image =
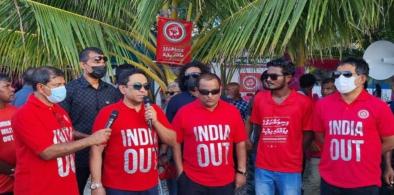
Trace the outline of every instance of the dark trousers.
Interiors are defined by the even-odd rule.
[[[227,185],[218,187],[212,187],[204,186],[194,182],[187,177],[185,173],[183,173],[178,177],[177,181],[178,185],[178,195],[229,195],[233,195],[235,186],[233,182]]]
[[[110,188],[106,188],[106,194],[109,195],[157,195],[159,194],[158,187],[159,186],[156,186],[152,188],[144,191],[129,191],[114,189]]]
[[[78,167],[77,165],[76,170],[76,174],[78,185],[78,187],[80,195],[83,195],[84,189],[85,187],[90,174],[90,171],[89,167]]]
[[[342,188],[331,185],[326,182],[322,179],[321,180],[321,195],[379,195],[379,190],[378,186],[372,186],[353,188]]]

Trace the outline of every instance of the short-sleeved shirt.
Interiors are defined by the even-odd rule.
[[[17,108],[8,104],[2,109],[0,109],[0,161],[4,162],[11,166],[15,166],[16,160],[15,147],[13,134],[13,130],[11,126],[11,119],[15,112],[16,112]],[[14,178],[10,176],[4,174],[0,174],[0,194],[13,191]]]
[[[185,174],[193,181],[201,185],[208,186],[224,186],[234,181],[235,174],[233,156],[233,143],[238,143],[246,140],[247,137],[243,121],[239,112],[234,106],[219,99],[218,105],[211,111],[204,107],[199,99],[195,101],[181,108],[176,115],[172,123],[174,128],[177,132],[177,139],[178,143],[183,143],[183,166]]]
[[[235,106],[236,106],[240,113],[241,113],[242,119],[244,119],[245,120],[248,115],[248,109],[249,105],[248,102],[247,102],[241,98],[236,100],[231,100],[231,103]]]
[[[31,95],[25,105],[17,111],[12,119],[12,125],[14,132],[17,159],[16,163],[14,191],[15,195],[35,195],[40,194],[75,195],[79,194],[76,180],[75,171],[74,154],[71,154],[49,160],[44,160],[40,158],[39,154],[49,147],[55,144],[66,143],[73,141],[72,129],[71,121],[65,111],[58,105],[48,106],[42,102],[33,95]]]
[[[390,136],[394,135],[394,121],[393,116],[386,103],[364,91],[350,104],[346,104],[341,97],[340,93],[337,92],[317,102],[313,118],[313,129],[318,132],[325,133],[325,138],[320,165],[320,173],[322,178],[328,183],[335,186],[346,188],[352,188],[370,186],[374,185],[381,186],[381,171],[380,167],[382,148],[381,137]]]
[[[142,191],[147,190],[157,185],[158,181],[157,159],[158,145],[158,137],[155,129],[150,129],[145,119],[145,110],[143,105],[138,112],[134,109],[127,107],[122,100],[114,104],[104,107],[99,113],[96,119],[92,131],[96,131],[104,127],[112,111],[117,110],[119,114],[111,127],[112,131],[111,136],[105,148],[105,152],[103,164],[103,172],[102,181],[104,186],[115,189],[130,191]],[[153,108],[156,110],[158,121],[167,128],[172,129],[162,110],[157,105],[153,104]]]
[[[66,99],[62,102],[60,104],[68,113],[71,118],[74,127],[77,131],[88,134],[91,134],[91,132],[94,120],[101,108],[110,104],[117,102],[121,97],[118,90],[114,87],[107,83],[103,81],[99,80],[99,85],[97,89],[93,88],[89,82],[82,75],[80,78],[71,81],[66,85],[67,93]],[[78,167],[88,167],[89,163],[89,148],[76,152],[76,162]]]
[[[192,102],[196,99],[192,94],[187,91],[185,91],[178,94],[171,98],[166,108],[166,113],[167,119],[171,122],[180,108],[183,106]]]
[[[261,132],[259,137],[256,160],[256,167],[272,171],[294,173],[300,173],[302,169],[303,150],[302,146],[304,130],[312,130],[311,125],[312,103],[309,98],[292,90],[288,97],[280,104],[278,104],[273,100],[271,92],[261,92],[256,95],[254,99],[254,103],[251,116],[251,122],[261,126]]]

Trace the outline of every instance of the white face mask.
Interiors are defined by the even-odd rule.
[[[341,94],[345,94],[350,92],[357,88],[356,84],[355,86],[355,81],[356,77],[354,76],[347,78],[342,75],[340,75],[340,77],[336,79],[335,80],[335,85],[337,89]]]
[[[61,86],[51,89],[51,95],[49,96],[47,96],[48,101],[50,101],[52,103],[58,103],[63,101],[66,97],[66,90],[65,86]]]

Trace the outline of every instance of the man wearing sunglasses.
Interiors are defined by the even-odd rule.
[[[123,95],[123,100],[105,107],[100,111],[94,123],[93,132],[105,126],[108,119],[112,112],[116,110],[119,114],[112,126],[113,133],[106,145],[98,145],[91,148],[90,164],[92,176],[92,183],[91,187],[93,195],[103,195],[101,194],[114,195],[124,194],[133,195],[154,195],[158,194],[158,172],[157,168],[158,150],[158,137],[162,143],[174,145],[176,138],[176,133],[171,129],[171,125],[166,118],[164,113],[157,105],[144,106],[144,97],[148,95],[150,87],[147,77],[138,69],[122,72],[119,77],[119,89]],[[151,121],[151,127],[147,121]]]
[[[240,114],[236,107],[220,99],[221,87],[221,82],[217,75],[211,73],[201,74],[197,82],[198,99],[189,104],[182,107],[176,115],[172,123],[174,128],[177,132],[177,143],[174,148],[174,158],[176,163],[178,174],[178,194],[183,195],[191,195],[204,194],[208,195],[223,194],[234,194],[234,189],[244,185],[246,180],[246,155],[245,140],[247,139],[244,124]],[[236,151],[237,161],[237,167],[234,167],[233,156],[233,147]],[[183,151],[181,151],[181,144],[183,144]]]
[[[60,105],[68,112],[71,118],[73,125],[76,130],[76,138],[87,137],[91,132],[92,126],[95,118],[100,109],[107,105],[117,102],[120,98],[118,90],[111,85],[101,80],[101,78],[105,76],[107,67],[106,66],[107,58],[99,48],[89,47],[81,51],[79,55],[80,66],[84,73],[78,78],[68,83],[66,87],[67,89],[67,97]],[[90,174],[89,169],[89,150],[88,148],[76,153],[76,164],[78,185],[81,194],[83,193],[87,180]]]
[[[379,194],[379,190],[378,186],[381,186],[381,172],[380,165],[382,152],[386,152],[394,148],[394,118],[386,103],[368,93],[364,88],[364,84],[368,81],[369,65],[363,59],[349,58],[341,61],[333,75],[337,92],[317,102],[313,118],[313,128],[316,133],[316,137],[324,144],[319,167],[320,174],[322,178],[321,187],[321,194],[325,195],[356,194],[361,194],[375,195]],[[390,177],[389,184],[394,182]]]
[[[14,193],[22,195],[54,194],[65,195],[75,195],[79,194],[75,173],[74,153],[82,149],[93,145],[105,143],[108,139],[111,133],[110,129],[104,128],[85,138],[77,140],[73,140],[73,128],[69,117],[65,111],[57,104],[66,97],[66,92],[64,74],[61,70],[51,67],[40,67],[35,70],[32,76],[33,95],[30,95],[25,105],[20,108],[15,114],[11,122],[14,132],[16,151],[16,164]]]
[[[267,65],[268,69],[262,76],[263,84],[268,91],[260,92],[255,97],[250,122],[257,126],[261,130],[259,138],[256,157],[255,180],[256,195],[274,195],[276,191],[281,195],[301,195],[301,177],[303,153],[303,136],[305,131],[311,130],[311,123],[312,103],[309,98],[289,88],[289,84],[293,78],[296,69],[292,63],[282,59],[278,59],[269,62]]]

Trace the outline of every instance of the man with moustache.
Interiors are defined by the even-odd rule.
[[[306,130],[311,130],[311,123],[312,103],[309,98],[289,88],[289,84],[292,79],[295,72],[295,66],[290,62],[282,59],[278,59],[269,62],[267,65],[268,69],[262,76],[263,84],[265,88],[269,90],[258,93],[255,97],[250,120],[252,124],[257,125],[261,132],[259,137],[256,157],[255,180],[256,195],[274,195],[276,191],[281,195],[301,195],[301,177],[303,153],[303,135]]]
[[[123,194],[132,195],[154,195],[158,194],[158,172],[157,168],[158,150],[158,137],[163,144],[174,145],[176,139],[176,135],[161,109],[157,105],[144,106],[144,97],[148,95],[150,85],[146,76],[138,69],[124,71],[120,74],[118,82],[120,92],[124,95],[123,100],[105,107],[100,111],[95,121],[93,128],[93,132],[105,126],[109,117],[114,110],[119,113],[112,126],[112,135],[106,145],[98,145],[91,148],[90,164],[92,177],[92,182],[91,187],[93,195],[119,195]]]
[[[364,89],[364,85],[368,78],[369,68],[368,64],[362,59],[353,58],[349,58],[340,62],[336,70],[333,75],[337,92],[317,102],[313,118],[313,127],[319,140],[324,143],[319,169],[322,180],[320,189],[322,195],[340,195],[344,194],[348,195],[375,195],[379,194],[379,186],[381,186],[381,172],[380,165],[382,152],[386,152],[394,148],[394,118],[386,103],[371,95]]]
[[[75,173],[74,153],[79,150],[94,145],[105,143],[111,134],[111,130],[107,128],[100,130],[85,138],[74,141],[73,136],[73,129],[70,118],[65,111],[57,103],[61,102],[66,96],[66,92],[64,74],[61,70],[53,67],[42,67],[35,70],[32,77],[33,94],[29,96],[28,101],[14,115],[12,119],[12,127],[14,131],[16,154],[16,163],[14,191],[15,195],[37,195],[41,194],[74,195],[79,194]]]
[[[0,72],[0,194],[8,195],[13,193],[13,189],[14,183],[14,179],[13,175],[16,162],[15,147],[13,132],[11,125],[11,119],[17,109],[9,103],[13,100],[15,90],[12,86],[11,79],[6,75]]]
[[[220,99],[221,86],[221,82],[217,75],[211,73],[201,74],[197,81],[197,85],[198,99],[187,105],[186,105],[179,110],[174,119],[172,124],[177,133],[177,143],[174,147],[174,158],[176,163],[178,174],[178,194],[183,195],[195,195],[234,194],[234,189],[240,187],[246,183],[246,152],[245,141],[247,138],[243,121],[239,112],[236,107]],[[234,170],[233,151],[234,147],[236,152],[237,166]],[[183,144],[183,150],[181,150],[181,144]],[[192,118],[190,113],[193,113]]]
[[[68,113],[71,118],[73,125],[76,130],[74,133],[77,139],[87,137],[91,132],[92,126],[95,118],[100,109],[107,105],[117,102],[120,98],[119,93],[113,86],[101,80],[101,78],[105,76],[107,68],[106,66],[107,58],[103,53],[101,49],[93,47],[89,47],[81,51],[79,55],[80,66],[83,71],[82,76],[68,83],[66,87],[67,91],[66,99],[62,102],[60,104]],[[89,169],[89,147],[76,153],[76,164],[78,185],[80,193],[83,193],[87,180],[90,174]]]

